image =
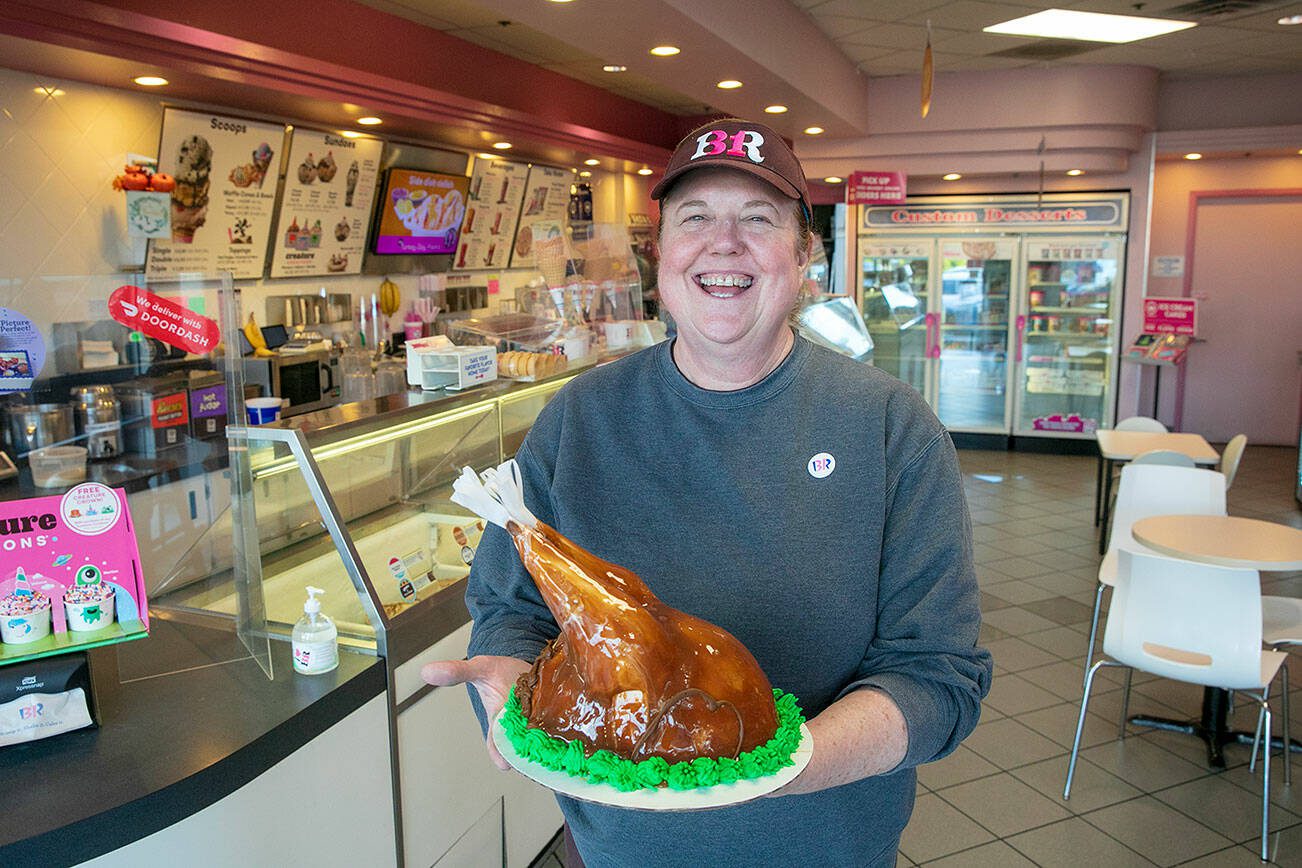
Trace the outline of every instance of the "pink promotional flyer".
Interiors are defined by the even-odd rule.
[[[0,502],[0,665],[144,637],[148,631],[147,601],[136,537],[123,490],[88,481],[72,488],[62,495]]]

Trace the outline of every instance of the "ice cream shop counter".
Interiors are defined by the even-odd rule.
[[[271,679],[230,631],[199,627],[155,617],[149,639],[88,652],[100,726],[0,749],[0,775],[5,795],[0,830],[0,864],[7,866],[66,866],[105,856],[101,864],[160,864],[177,861],[292,863],[281,855],[301,846],[325,859],[349,852],[363,864],[392,864],[395,857],[383,662],[373,657],[346,654],[333,674],[306,679],[291,672],[288,645],[274,644]],[[303,841],[300,833],[309,819],[319,842]]]
[[[484,525],[449,499],[452,481],[464,466],[488,468],[513,455],[541,408],[576,372],[535,381],[498,383],[454,395],[413,391],[256,426],[229,426],[226,467],[124,496],[139,538],[150,620],[148,637],[86,651],[96,727],[0,748],[6,808],[0,812],[0,865],[74,864],[97,857],[95,864],[151,864],[199,848],[215,862],[296,863],[312,860],[382,865],[529,864],[561,827],[552,794],[521,776],[501,774],[490,762],[464,688],[431,689],[418,676],[424,662],[465,656],[470,627],[463,589]],[[294,672],[289,635],[304,613],[308,585],[337,629],[338,668],[320,676]],[[74,660],[69,653],[34,663]],[[0,667],[0,677],[28,664]]]

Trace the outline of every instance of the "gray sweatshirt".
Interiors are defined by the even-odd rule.
[[[677,371],[667,342],[584,374],[562,389],[541,413],[518,454],[529,508],[541,519],[596,555],[636,571],[663,602],[727,628],[749,648],[775,686],[797,696],[809,719],[855,688],[870,686],[890,694],[908,723],[908,751],[898,770],[814,794],[762,799],[725,809],[685,813],[635,812],[558,798],[588,868],[605,866],[754,865],[816,861],[829,865],[891,865],[914,800],[915,766],[949,754],[974,727],[993,671],[990,655],[976,645],[980,619],[968,516],[954,449],[946,432],[915,391],[890,376],[798,339],[788,358],[762,382],[740,391],[700,390]],[[474,623],[469,652],[532,659],[559,630],[504,531],[491,526],[480,541],[466,597]]]

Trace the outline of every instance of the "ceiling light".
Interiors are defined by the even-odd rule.
[[[627,67],[623,65],[613,64],[607,64],[602,67],[602,71],[609,73],[619,73],[627,71]]]
[[[838,184],[842,183],[844,179],[840,177],[836,176],[830,176],[823,178],[823,182],[830,184]]]
[[[676,55],[680,53],[680,48],[670,45],[660,45],[650,49],[650,53],[655,56],[662,57],[667,57]]]
[[[727,90],[740,88],[742,85],[742,81],[731,79],[719,81],[716,86],[718,88]]]
[[[571,0],[550,0],[550,2],[557,3],[568,3],[573,1]]]
[[[1194,27],[1196,22],[1056,9],[1050,9],[982,28],[984,32],[1012,35],[1117,43],[1124,43],[1145,39]]]
[[[644,176],[653,174],[653,170],[645,166],[637,170],[637,174]]]
[[[803,132],[808,135],[820,135],[825,131],[824,128],[817,126],[811,126],[804,129]]]
[[[580,178],[587,178],[592,176],[592,172],[587,170],[578,172]]]
[[[356,119],[358,124],[369,126],[379,125],[383,122],[381,118],[373,116],[367,116]]]
[[[138,85],[148,87],[153,87],[164,86],[168,84],[168,80],[160,76],[142,75],[134,78],[133,81]]]
[[[1065,173],[1069,176],[1079,176],[1084,174],[1084,170],[1080,169],[1070,169]]]
[[[942,180],[949,181],[953,181],[961,179],[962,175],[959,173],[955,173],[951,172],[946,174],[942,176]]]
[[[596,166],[600,164],[600,160],[596,158],[589,158],[584,161],[584,164],[590,166]]]
[[[494,154],[485,152],[480,152],[476,154],[477,159],[490,160],[494,160],[499,158],[499,155]]]
[[[512,143],[504,141],[493,142],[492,147],[497,150],[507,150],[512,148]]]
[[[1194,152],[1184,154],[1184,159],[1193,161],[1202,159],[1203,154]]]
[[[354,130],[344,130],[339,133],[344,137],[352,139],[353,138],[358,138],[362,136],[362,133]]]
[[[787,106],[779,104],[775,104],[764,107],[764,112],[771,114],[780,114],[785,113],[789,110]]]
[[[1289,26],[1302,24],[1302,14],[1295,14],[1279,18],[1277,22],[1280,25]]]
[[[65,95],[66,92],[62,89],[52,85],[50,86],[39,86],[34,88],[34,92],[43,96],[55,97]]]

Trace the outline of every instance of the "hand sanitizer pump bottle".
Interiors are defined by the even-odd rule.
[[[292,633],[292,646],[293,666],[296,672],[304,674],[322,674],[335,670],[338,665],[338,633],[334,622],[327,616],[321,613],[321,604],[316,595],[326,593],[321,589],[309,586],[306,589],[308,597],[304,605],[304,616],[294,625]]]

